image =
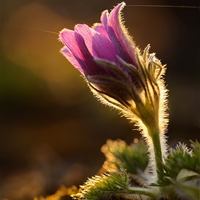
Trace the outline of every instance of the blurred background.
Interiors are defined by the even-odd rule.
[[[63,45],[58,40],[58,32],[64,28],[72,29],[76,23],[85,23],[91,26],[94,22],[99,22],[100,13],[106,9],[111,10],[120,0],[6,0],[1,0],[0,49],[0,199],[29,200],[36,196],[53,194],[62,185],[69,186],[82,184],[85,180],[98,172],[105,159],[100,149],[107,139],[122,139],[129,143],[135,138],[139,138],[140,136],[133,124],[129,124],[127,120],[119,116],[117,111],[109,109],[95,100],[79,73],[59,52]],[[169,91],[169,104],[170,122],[167,135],[171,146],[175,146],[178,141],[188,144],[190,139],[199,140],[200,127],[199,104],[199,9],[176,8],[136,7],[130,5],[164,5],[199,6],[198,0],[126,0],[127,7],[123,10],[125,19],[125,24],[136,43],[143,49],[147,44],[151,43],[151,52],[156,52],[159,59],[168,66],[166,77],[167,87]]]

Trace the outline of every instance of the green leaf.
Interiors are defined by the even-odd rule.
[[[82,186],[81,187],[81,191],[75,195],[71,196],[75,199],[82,199],[82,198],[90,200],[94,200],[111,196],[111,195],[116,194],[114,195],[121,194],[126,194],[128,190],[129,186],[128,187],[129,181],[128,175],[125,170],[121,169],[121,171],[117,171],[109,173],[104,174],[101,176],[95,176],[90,179]]]
[[[195,144],[194,142],[192,143],[193,151],[185,146],[187,145],[181,144],[179,144],[175,150],[172,150],[168,156],[168,158],[166,159],[164,167],[165,171],[165,176],[174,179],[175,181],[177,177],[180,172],[184,169],[189,171],[194,172],[198,174],[200,173],[200,155],[199,150],[200,144],[196,142]],[[188,174],[184,175],[187,176],[187,175]]]
[[[176,197],[182,199],[182,198],[190,200],[198,200],[200,181],[200,144],[197,142],[192,142],[191,147],[192,145],[192,149],[186,148],[188,147],[184,144],[178,144],[176,148],[177,149],[171,150],[171,151],[168,156],[165,160],[163,176],[163,178],[162,182],[159,182],[158,185],[163,186],[163,185],[167,186],[168,184],[168,187],[166,187],[166,193],[169,194],[174,194],[173,199]]]
[[[191,182],[192,181],[188,182],[182,183],[175,181],[173,183],[173,189],[175,190],[177,198],[178,196],[180,200],[181,198],[182,200],[182,198],[186,200],[199,200],[199,196],[200,192],[199,187],[194,187],[194,181],[196,186],[197,186],[199,181],[200,181],[199,177],[198,179],[195,180]]]
[[[192,161],[193,161],[192,163],[193,167],[192,167],[194,172],[199,173],[200,175],[200,143],[196,141],[196,142],[191,141],[191,146],[193,149],[193,153],[192,158],[193,156]]]
[[[146,168],[148,164],[148,157],[147,148],[144,142],[142,141],[137,142],[139,143],[132,143],[131,145],[127,145],[124,141],[120,140],[113,141],[108,139],[106,144],[102,146],[101,151],[105,154],[106,160],[104,163],[103,168],[107,170],[107,171],[119,169],[122,167],[132,174],[139,174],[145,171]]]
[[[157,199],[158,194],[156,194],[157,192],[154,188],[140,187],[135,187],[131,186],[131,181],[129,176],[125,170],[121,168],[119,171],[113,171],[109,173],[106,173],[100,176],[95,176],[90,179],[82,186],[81,185],[81,189],[78,194],[72,195],[73,199],[86,200],[106,200],[117,199],[117,200],[144,199],[154,200]]]

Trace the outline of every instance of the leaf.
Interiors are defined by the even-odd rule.
[[[164,167],[165,171],[165,176],[173,178],[175,180],[182,169],[185,169],[199,174],[200,172],[200,161],[199,150],[196,149],[200,146],[199,145],[198,143],[192,143],[194,148],[192,152],[192,150],[187,148],[186,145],[182,144],[179,144],[175,150],[172,150],[168,156],[168,158],[166,159]]]
[[[137,142],[139,143],[132,143],[131,145],[127,145],[124,141],[120,140],[113,141],[108,139],[106,144],[102,146],[101,151],[105,154],[106,160],[104,163],[103,168],[107,170],[108,171],[115,169],[120,169],[120,167],[122,167],[132,174],[139,174],[145,171],[146,168],[148,164],[148,159],[147,148],[144,142],[142,141]]]
[[[138,199],[143,200],[153,200],[157,199],[157,195],[155,190],[154,189],[156,188],[138,187],[132,187],[130,184],[131,181],[129,176],[126,171],[122,168],[118,171],[113,171],[109,173],[106,173],[101,176],[95,176],[90,179],[82,186],[81,185],[81,189],[78,194],[72,195],[73,199],[80,200],[84,200],[82,199],[89,200],[134,200]]]
[[[123,194],[127,193],[129,187],[128,184],[129,180],[128,175],[125,170],[121,169],[120,171],[110,172],[112,173],[106,173],[101,176],[95,176],[89,179],[88,180],[82,187],[81,185],[81,191],[78,193],[71,196],[75,199],[80,199],[84,198],[90,200],[98,199],[108,197],[114,194],[116,195],[119,194]]]

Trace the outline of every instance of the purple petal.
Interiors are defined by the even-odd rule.
[[[84,74],[84,72],[82,68],[82,66],[79,62],[77,58],[70,52],[68,48],[64,46],[61,50],[61,52],[73,66],[77,69],[83,74]]]
[[[108,38],[109,38],[108,34],[107,33],[106,26],[107,28],[108,15],[108,11],[106,10],[104,11],[103,11],[100,19],[101,21],[101,23],[95,23],[92,28],[98,32],[102,34]]]
[[[117,61],[117,56],[116,58],[117,53],[115,48],[111,41],[108,38],[91,28],[86,25],[82,25],[80,24],[75,26],[75,32],[79,33],[83,38],[87,47],[87,48],[92,56],[114,62]]]
[[[111,12],[108,18],[108,20],[107,31],[110,38],[118,51],[119,56],[125,60],[125,61],[134,65],[137,66],[137,64],[135,56],[134,44],[129,37],[127,33],[127,31],[122,23],[121,18],[121,11],[125,5],[125,3],[123,2],[119,4],[111,11]]]
[[[109,75],[109,73],[107,69],[99,65],[95,62],[94,57],[92,57],[87,48],[85,44],[84,38],[79,33],[75,32],[75,36],[78,44],[79,44],[81,48],[80,48],[82,51],[82,53],[86,62],[86,67],[84,72],[86,77],[92,75]]]
[[[75,34],[76,40],[79,46],[82,53],[83,57],[84,60],[86,65],[85,68],[85,74],[86,76],[91,75],[98,73],[99,70],[98,67],[94,61],[93,57],[89,51],[85,43],[84,39],[79,33],[75,32]]]
[[[64,43],[71,53],[72,54],[76,57],[83,58],[82,54],[76,40],[75,36],[74,31],[67,29],[63,29],[60,33],[60,40]]]
[[[106,27],[107,27],[108,19],[108,10],[106,10],[102,12],[101,17],[100,19],[103,26]]]
[[[107,35],[107,31],[104,26],[103,26],[99,23],[95,23],[92,28],[99,33],[103,35],[108,38],[109,38],[108,33]]]
[[[66,29],[65,29],[61,31],[60,36],[61,41],[66,45],[66,48],[64,48],[64,53],[62,50],[62,52],[71,63],[73,65],[83,74],[87,75],[91,73],[92,73],[91,68],[91,66],[96,67],[92,57],[87,48],[81,36],[73,31]]]
[[[74,29],[77,34],[81,35],[84,41],[87,48],[91,55],[93,55],[92,48],[92,34],[93,34],[89,27],[87,26],[89,25],[83,24],[77,24]]]

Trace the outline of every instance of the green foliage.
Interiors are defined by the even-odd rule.
[[[73,199],[80,200],[111,200],[115,199],[116,200],[139,200],[143,199],[148,200],[153,200],[157,199],[157,189],[156,191],[154,186],[154,188],[148,187],[135,187],[131,186],[131,178],[123,168],[121,168],[121,169],[117,171],[113,171],[109,173],[104,174],[100,176],[95,176],[88,180],[81,188],[78,194],[72,195]]]
[[[194,200],[198,200],[200,191],[199,189],[200,183],[200,143],[196,142],[191,142],[192,149],[188,149],[185,144],[181,144],[177,145],[176,149],[171,150],[171,151],[165,161],[164,167],[164,171],[162,175],[164,177],[161,181],[156,184],[155,185],[163,187],[164,185],[165,189],[165,192],[167,195],[169,199],[175,199]]]
[[[127,145],[124,141],[120,140],[112,141],[113,140],[108,140],[106,144],[102,146],[102,152],[105,154],[106,160],[104,163],[103,168],[107,170],[108,171],[115,169],[120,169],[120,167],[122,167],[127,170],[127,172],[134,174],[138,174],[143,172],[146,168],[148,164],[148,159],[147,148],[144,142],[142,141],[137,142],[139,143],[132,143],[131,145]]]
[[[187,148],[186,145],[182,144],[179,144],[175,150],[172,150],[168,156],[164,165],[165,175],[167,177],[169,177],[175,180],[177,179],[177,177],[183,169],[199,174],[200,172],[200,152],[199,150],[200,144],[196,142],[195,144],[194,142],[192,143],[193,151]]]
[[[199,197],[200,191],[198,187],[194,187],[194,186],[190,184],[192,183],[188,184],[185,184],[175,183],[176,191],[178,197],[179,195],[180,199],[189,200],[199,200]],[[200,180],[196,180],[199,181],[200,181]]]
[[[193,166],[193,171],[200,174],[200,143],[196,141],[196,142],[191,141],[191,145],[193,149],[193,154],[192,158],[193,157],[192,159],[193,163],[192,162]]]
[[[129,186],[128,187],[129,181],[128,175],[125,170],[121,169],[122,170],[109,173],[107,173],[101,176],[95,176],[90,179],[82,186],[81,187],[81,191],[75,195],[73,195],[71,196],[75,199],[84,199],[93,200],[107,198],[112,195],[122,194],[126,194],[128,190]]]
[[[163,167],[164,171],[160,172],[163,177],[162,182],[151,183],[153,174],[148,174],[144,180],[144,171],[147,167],[148,163],[148,159],[147,148],[142,141],[128,145],[124,141],[120,140],[114,141],[108,140],[106,144],[102,148],[102,150],[105,154],[107,159],[104,165],[106,165],[108,172],[100,176],[95,176],[91,178],[82,186],[81,185],[78,192],[74,190],[60,190],[54,195],[48,197],[47,199],[58,199],[64,194],[70,195],[75,200],[152,200],[164,199],[169,200],[198,200],[199,198],[200,175],[199,171],[200,167],[200,143],[196,142],[191,142],[192,149],[188,149],[185,144],[180,144],[173,150],[169,154],[164,163]],[[127,168],[125,170],[122,166]],[[127,173],[128,169],[130,173]]]

